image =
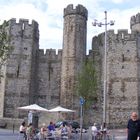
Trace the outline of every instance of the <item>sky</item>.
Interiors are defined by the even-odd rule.
[[[140,12],[140,1],[138,0],[84,0],[0,0],[0,22],[1,24],[4,20],[8,20],[12,18],[16,18],[18,22],[19,18],[29,19],[30,23],[33,20],[37,21],[39,25],[40,36],[40,40],[39,45],[40,45],[40,49],[50,49],[50,48],[58,50],[58,49],[62,49],[63,35],[63,11],[69,4],[73,4],[74,9],[78,4],[79,4],[83,5],[88,11],[87,32],[87,53],[91,48],[92,38],[97,35],[105,31],[105,27],[104,26],[100,27],[96,26],[96,27],[92,25],[92,21],[93,23],[96,18],[97,22],[100,22],[105,23],[105,15],[104,11],[107,11],[107,18],[108,24],[112,19],[115,23],[114,26],[107,25],[107,29],[113,29],[116,34],[118,29],[128,29],[129,33],[131,33],[130,26],[130,20],[131,16],[135,15]]]

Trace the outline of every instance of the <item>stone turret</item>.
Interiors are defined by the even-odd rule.
[[[64,10],[64,27],[63,32],[64,30],[63,41],[63,47],[62,62],[61,81],[61,98],[60,100],[62,105],[69,108],[74,108],[76,102],[79,103],[78,101],[75,101],[74,92],[75,82],[75,78],[78,72],[81,68],[83,62],[84,62],[86,54],[86,45],[87,25],[87,17],[88,13],[86,9],[86,8],[81,5],[76,6],[75,10],[73,7],[73,5],[68,5]]]
[[[88,14],[87,9],[81,5],[79,5],[75,8],[77,9],[73,9],[73,5],[71,4],[67,6],[68,7],[64,9],[64,17],[68,16],[69,15],[73,15],[71,14],[75,15],[78,14],[76,15],[80,15],[84,17],[85,17],[86,21],[87,20]]]
[[[140,13],[136,14],[136,16],[132,16],[130,22],[130,27],[133,33],[134,32],[140,32]]]

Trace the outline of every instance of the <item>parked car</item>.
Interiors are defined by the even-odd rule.
[[[73,132],[77,130],[76,129],[80,128],[80,125],[77,121],[73,120],[67,120],[63,121],[59,121],[55,123],[55,127],[58,128],[63,124],[70,125],[71,125],[71,126],[73,130],[72,129]]]
[[[75,120],[67,120],[63,121],[59,121],[55,123],[55,127],[58,128],[63,124],[63,123],[67,125],[71,125],[72,127],[72,133],[80,133],[80,126],[79,122],[78,122]],[[82,133],[86,133],[87,132],[87,128],[83,127],[82,132]]]

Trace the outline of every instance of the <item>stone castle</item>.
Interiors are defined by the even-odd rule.
[[[60,105],[72,109],[76,109],[79,113],[79,98],[74,93],[75,82],[76,76],[81,69],[82,65],[86,58],[96,60],[96,66],[98,78],[101,84],[100,83],[98,91],[99,99],[97,103],[96,102],[97,109],[90,108],[88,116],[89,118],[89,122],[97,121],[98,122],[102,122],[102,117],[103,111],[102,107],[103,97],[103,79],[104,57],[104,33],[100,34],[97,36],[93,37],[92,44],[92,50],[90,50],[88,55],[86,55],[86,45],[87,25],[88,11],[84,6],[80,5],[73,9],[73,5],[68,5],[64,10],[64,18],[63,41],[63,49],[58,50],[58,54],[56,54],[56,50],[51,49],[47,49],[44,54],[44,50],[39,49],[39,34],[38,23],[34,20],[30,25],[28,20],[22,19],[21,18],[17,24],[16,19],[9,20],[9,24],[7,31],[10,37],[9,45],[13,46],[13,51],[6,63],[1,69],[3,76],[0,80],[0,118],[20,118],[24,115],[17,110],[17,107],[36,103],[42,107],[51,108]],[[112,30],[107,31],[107,104],[107,125],[125,125],[128,118],[132,111],[137,111],[139,114],[140,94],[140,88],[139,84],[140,80],[140,38],[139,31],[140,33],[140,13],[135,16],[131,17],[130,23],[131,27],[131,34],[128,34],[128,30],[118,30],[117,34]]]

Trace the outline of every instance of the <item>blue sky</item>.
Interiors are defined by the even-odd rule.
[[[114,29],[116,34],[118,29],[128,29],[130,33],[130,20],[131,16],[136,15],[139,11],[140,13],[140,1],[138,0],[133,1],[131,0],[0,0],[0,18],[1,22],[4,20],[8,20],[12,18],[17,18],[18,21],[20,19],[18,18],[23,18],[31,20],[35,20],[39,23],[40,37],[40,48],[43,49],[62,49],[63,27],[63,10],[68,4],[72,4],[75,6],[74,7],[79,4],[81,4],[86,7],[88,11],[87,38],[87,50],[91,49],[92,37],[99,34],[99,33],[104,32],[104,27],[101,28],[92,26],[92,22],[96,19],[99,21],[104,22],[104,11],[108,11],[107,12],[108,21],[113,20],[115,20],[115,25],[113,26],[108,26],[108,29]]]

